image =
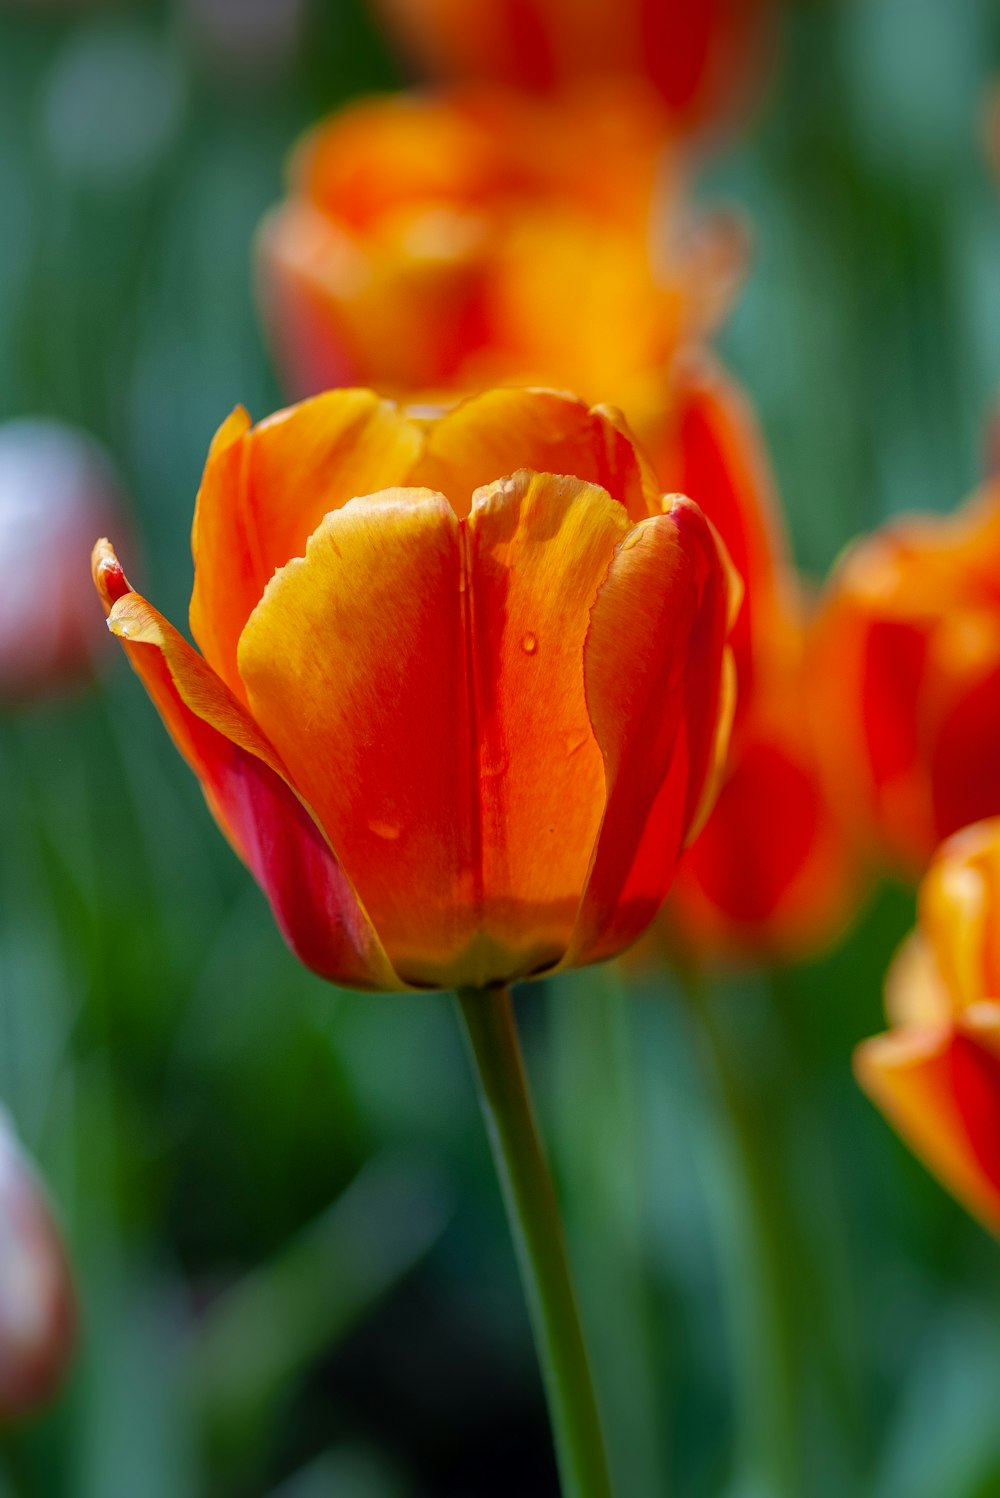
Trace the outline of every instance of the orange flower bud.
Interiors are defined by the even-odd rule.
[[[42,1192],[4,1114],[0,1110],[0,1421],[22,1417],[49,1399],[64,1376],[74,1347],[77,1323],[76,1303],[69,1267],[58,1230]]]
[[[0,425],[0,541],[17,564],[8,568],[0,600],[0,701],[15,702],[56,692],[90,674],[101,641],[88,580],[79,562],[82,547],[89,544],[95,532],[120,522],[119,490],[111,467],[96,442],[54,421],[20,419]],[[49,607],[41,614],[37,608],[37,578],[44,574],[48,582]]]
[[[743,230],[726,214],[687,224],[679,158],[665,149],[660,111],[644,93],[594,89],[557,105],[500,93],[393,96],[366,100],[341,112],[306,136],[293,158],[289,197],[264,223],[259,240],[258,278],[265,321],[288,387],[298,396],[350,383],[372,385],[399,397],[447,400],[500,384],[542,384],[577,390],[591,401],[613,399],[633,419],[654,373],[653,406],[663,407],[663,375],[678,347],[714,324],[727,304],[744,266]]]
[[[939,842],[961,827],[1000,812],[1000,588],[1000,486],[991,485],[951,517],[906,517],[889,523],[849,549],[831,581],[816,631],[810,666],[821,736],[836,759],[836,772],[844,803],[869,842],[905,873],[919,874]]]
[[[854,1059],[859,1083],[904,1139],[945,1185],[995,1232],[1000,1234],[1000,818],[967,827],[942,844],[919,889],[919,926],[902,947],[887,977],[886,1007],[893,1029],[859,1046]]]
[[[719,754],[731,608],[728,566],[700,509],[682,497],[662,497],[626,431],[610,413],[546,391],[493,391],[435,417],[410,415],[365,390],[333,391],[251,427],[245,412],[233,413],[213,442],[197,504],[191,625],[201,656],[129,585],[106,542],[94,550],[95,577],[110,619],[226,834],[262,883],[289,943],[305,963],[334,982],[374,988],[483,986],[611,956],[638,936],[666,894],[682,844],[698,818]]]
[[[499,82],[534,91],[547,91],[615,75],[649,82],[657,89],[669,119],[686,129],[735,115],[746,106],[766,70],[772,38],[773,0],[586,0],[483,0],[473,6],[458,0],[375,0],[376,8],[415,60],[436,76]]]

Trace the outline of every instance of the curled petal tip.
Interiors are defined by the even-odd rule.
[[[744,579],[732,561],[728,548],[719,530],[698,503],[683,493],[669,493],[662,496],[661,503],[663,513],[675,519],[685,514],[693,514],[707,526],[718,552],[726,578],[728,599],[727,616],[727,629],[731,634],[742,606],[746,589]]]
[[[131,592],[130,587],[111,544],[107,538],[101,538],[96,543],[92,552],[91,563],[93,580],[107,612],[109,612],[117,601]]]

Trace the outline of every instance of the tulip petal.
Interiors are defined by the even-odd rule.
[[[593,728],[604,757],[607,805],[567,962],[593,961],[614,953],[640,934],[663,900],[672,881],[679,853],[694,823],[715,752],[730,602],[727,572],[706,519],[691,502],[676,496],[667,511],[636,526],[619,550],[593,608],[584,659],[586,692]]]
[[[956,1027],[904,1028],[873,1038],[858,1047],[853,1061],[860,1086],[911,1148],[963,1203],[995,1232],[1000,1233],[1000,1007],[983,1004],[971,1022]]]
[[[275,570],[303,552],[307,540],[326,513],[338,509],[350,499],[404,480],[422,444],[421,432],[390,404],[366,390],[335,390],[276,415],[250,429],[246,412],[235,412],[223,426],[212,445],[198,497],[192,537],[196,573],[190,611],[191,630],[208,663],[238,698],[245,697],[236,661],[238,638]]]
[[[324,977],[353,987],[405,988],[392,969],[334,854],[290,785],[279,757],[239,702],[184,639],[147,601],[130,589],[108,544],[100,542],[95,550],[95,579],[109,615],[109,627],[120,639],[176,745],[198,777],[210,807],[226,836],[264,889],[286,941],[305,964]]]
[[[907,936],[896,951],[885,980],[885,1011],[890,1024],[897,1028],[922,1029],[939,1028],[950,1023],[954,1013],[953,1002],[939,964],[933,945],[924,931],[918,928]]]
[[[255,716],[273,741],[334,846],[340,850],[354,884],[399,972],[415,983],[433,982],[473,940],[476,922],[474,824],[464,653],[464,604],[459,523],[443,495],[404,489],[357,499],[323,518],[301,558],[279,570],[244,629],[239,648],[240,669]]]
[[[629,524],[624,509],[603,490],[574,478],[523,472],[477,491],[467,525],[469,585],[472,600],[470,658],[481,817],[481,858],[484,922],[502,946],[514,950],[524,927],[534,928],[536,942],[521,971],[549,965],[562,957],[570,938],[605,803],[604,767],[587,708],[582,663],[592,606]]]
[[[651,471],[637,450],[621,416],[610,408],[589,409],[581,400],[553,391],[497,388],[465,401],[426,427],[426,452],[419,462],[410,481],[445,492],[460,516],[468,514],[474,490],[519,469],[551,474],[568,474],[604,489],[623,506],[634,521],[649,515],[658,504],[659,490]]]
[[[348,505],[322,522],[301,560],[281,570],[245,629],[238,658],[254,714],[270,735],[334,845],[343,850],[349,873],[399,972],[413,983],[479,984],[528,973],[558,961],[568,941],[604,803],[603,764],[589,724],[581,665],[591,606],[628,522],[623,509],[604,492],[573,479],[522,473],[477,492],[467,526],[461,526],[444,497],[424,490],[390,491]]]

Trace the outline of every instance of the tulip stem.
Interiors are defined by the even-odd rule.
[[[571,1275],[563,1229],[553,1183],[540,1138],[530,1094],[509,989],[460,990],[458,1004],[477,1077],[482,1110],[517,1255],[545,1387],[564,1498],[610,1498],[611,1487],[600,1420]]]

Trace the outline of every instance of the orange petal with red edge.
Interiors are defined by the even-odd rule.
[[[583,658],[591,611],[629,522],[623,508],[602,489],[574,478],[521,472],[477,492],[467,526],[471,622],[469,645],[481,820],[481,863],[485,921],[504,946],[516,947],[519,930],[533,928],[532,967],[547,966],[561,959],[569,943],[605,803],[604,767],[591,722],[584,687]]]
[[[619,549],[594,606],[584,656],[586,694],[594,730],[604,758],[607,789],[606,810],[568,960],[589,962],[615,953],[640,934],[662,902],[674,877],[677,859],[695,819],[715,754],[730,603],[728,573],[706,519],[689,500],[674,498],[670,510],[637,526]]]
[[[344,390],[331,392],[276,415],[250,429],[244,413],[234,413],[213,442],[198,497],[192,539],[195,562],[195,578],[190,615],[192,632],[208,663],[238,697],[244,697],[235,657],[240,633],[276,569],[304,551],[306,542],[324,515],[356,497],[405,479],[422,443],[421,433],[390,404],[368,391]]]
[[[94,550],[94,572],[113,632],[118,635],[177,747],[199,779],[212,812],[239,855],[244,859],[268,896],[279,925],[293,950],[306,965],[330,980],[353,986],[395,989],[404,986],[393,971],[370,924],[330,847],[291,787],[276,752],[238,700],[170,624],[139,595],[130,590],[111,547],[103,541]]]
[[[307,544],[305,557],[291,562],[276,574],[243,632],[239,648],[240,670],[255,717],[274,742],[331,841],[344,852],[347,870],[397,969],[412,983],[436,982],[472,943],[476,929],[475,872],[477,860],[472,838],[474,795],[467,725],[462,564],[458,521],[443,496],[420,490],[389,491],[352,502],[327,515]]]
[[[957,1197],[995,1232],[1000,1234],[1000,1006],[983,1004],[969,1023],[954,1027],[904,1028],[866,1041],[855,1051],[854,1066],[859,1084],[909,1146]]]

